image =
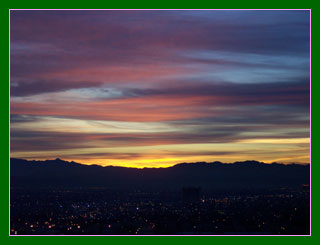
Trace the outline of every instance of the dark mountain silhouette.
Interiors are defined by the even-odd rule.
[[[10,161],[11,187],[50,188],[67,188],[80,187],[84,188],[99,187],[108,188],[116,190],[131,190],[135,189],[146,190],[178,190],[185,186],[196,186],[200,187],[204,190],[236,190],[274,188],[289,187],[300,187],[304,184],[309,184],[309,175],[310,165],[291,164],[287,165],[278,163],[268,164],[256,161],[248,161],[231,163],[211,162],[183,163],[167,168],[147,168],[141,169],[109,166],[105,167],[97,165],[85,165],[74,162],[68,162],[60,159],[41,161],[30,161],[11,158]]]

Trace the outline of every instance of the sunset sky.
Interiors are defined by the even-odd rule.
[[[11,157],[42,160],[58,158],[77,161],[81,163],[135,167],[164,167],[183,162],[210,161],[231,162],[245,160],[309,163],[309,102],[310,98],[309,51],[309,11],[58,11],[31,11],[13,10],[10,14],[10,46],[11,79],[10,84],[11,106]]]

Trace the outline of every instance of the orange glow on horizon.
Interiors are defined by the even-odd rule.
[[[208,163],[218,161],[224,163],[232,163],[238,161],[256,160],[251,157],[229,156],[228,157],[216,159],[199,157],[191,157],[187,159],[179,158],[166,158],[144,159],[134,159],[130,160],[126,159],[122,160],[116,159],[77,159],[61,158],[61,159],[69,162],[73,161],[80,164],[87,165],[97,165],[105,167],[110,166],[118,167],[139,168],[139,169],[146,168],[164,168],[171,167],[178,164],[183,163],[187,163],[206,162]],[[261,159],[256,161],[259,161],[268,164],[275,162],[286,164],[296,163],[297,164],[309,164],[308,155],[304,155],[300,157],[277,158],[270,160],[265,160]],[[42,161],[46,160],[51,160],[45,158],[37,159]],[[34,159],[28,159],[31,160],[36,160]]]

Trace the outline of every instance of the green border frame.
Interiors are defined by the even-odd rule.
[[[164,242],[177,243],[192,243],[219,242],[232,244],[240,242],[248,245],[252,244],[287,243],[319,243],[318,227],[320,198],[316,195],[319,183],[316,178],[316,173],[320,168],[317,163],[317,155],[314,155],[312,163],[312,188],[313,192],[312,201],[312,236],[277,236],[269,237],[261,236],[255,237],[215,236],[195,237],[182,237],[176,236],[172,237],[164,236],[140,237],[119,237],[115,236],[91,237],[90,236],[74,237],[31,237],[9,236],[9,210],[8,206],[9,200],[9,165],[7,160],[3,160],[1,167],[2,178],[1,179],[2,198],[1,205],[0,239],[2,244],[16,244],[25,243],[40,244],[44,242],[48,244],[77,242],[75,243],[86,243],[89,241],[97,243],[103,242],[133,244],[160,244]],[[193,3],[183,2],[173,2],[167,3],[163,1],[154,3],[121,2],[117,4],[113,2],[102,2],[98,3],[65,1],[43,2],[15,1],[7,4],[1,8],[1,21],[2,29],[4,34],[1,40],[4,46],[8,48],[9,38],[9,9],[39,9],[44,8],[53,9],[106,9],[168,9],[227,9],[312,9],[312,24],[313,30],[316,28],[317,15],[317,11],[312,8],[312,1],[278,1],[272,0],[267,2],[247,1],[212,2],[208,3],[202,2]],[[7,159],[8,149],[8,142],[9,128],[7,123],[9,120],[9,85],[8,80],[9,72],[8,52],[3,52],[4,57],[2,65],[2,77],[5,78],[1,82],[1,102],[3,116],[1,121],[2,127],[2,146],[1,148],[3,159]],[[312,35],[313,40],[312,53],[313,62],[318,62],[314,57],[319,48],[316,44],[319,40],[317,32],[313,31]],[[312,89],[313,91],[313,105],[316,106],[315,92],[320,85],[317,78],[317,73],[313,77]],[[318,132],[314,127],[313,136],[313,140],[317,136]],[[318,125],[318,119],[315,113],[314,120],[314,125]]]

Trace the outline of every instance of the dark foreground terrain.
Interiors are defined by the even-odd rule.
[[[301,189],[282,189],[248,193],[201,193],[199,200],[184,200],[180,192],[168,192],[150,193],[138,191],[134,192],[112,192],[104,189],[38,190],[13,189],[11,196],[11,226],[10,233],[14,235],[32,234],[37,235],[46,234],[53,235],[57,234],[76,235],[160,235],[213,235],[217,234],[228,235],[232,234],[277,235],[285,234],[305,235],[309,234],[309,191]]]
[[[309,235],[310,202],[309,197],[310,166],[294,164],[288,165],[276,163],[270,164],[254,161],[239,162],[226,164],[220,162],[204,163],[178,164],[172,167],[155,169],[149,168],[142,169],[115,167],[90,166],[58,159],[45,161],[29,161],[18,159],[11,159],[10,170],[11,197],[10,202],[10,233],[14,235],[32,234],[71,235],[210,235],[250,234],[271,235]]]

